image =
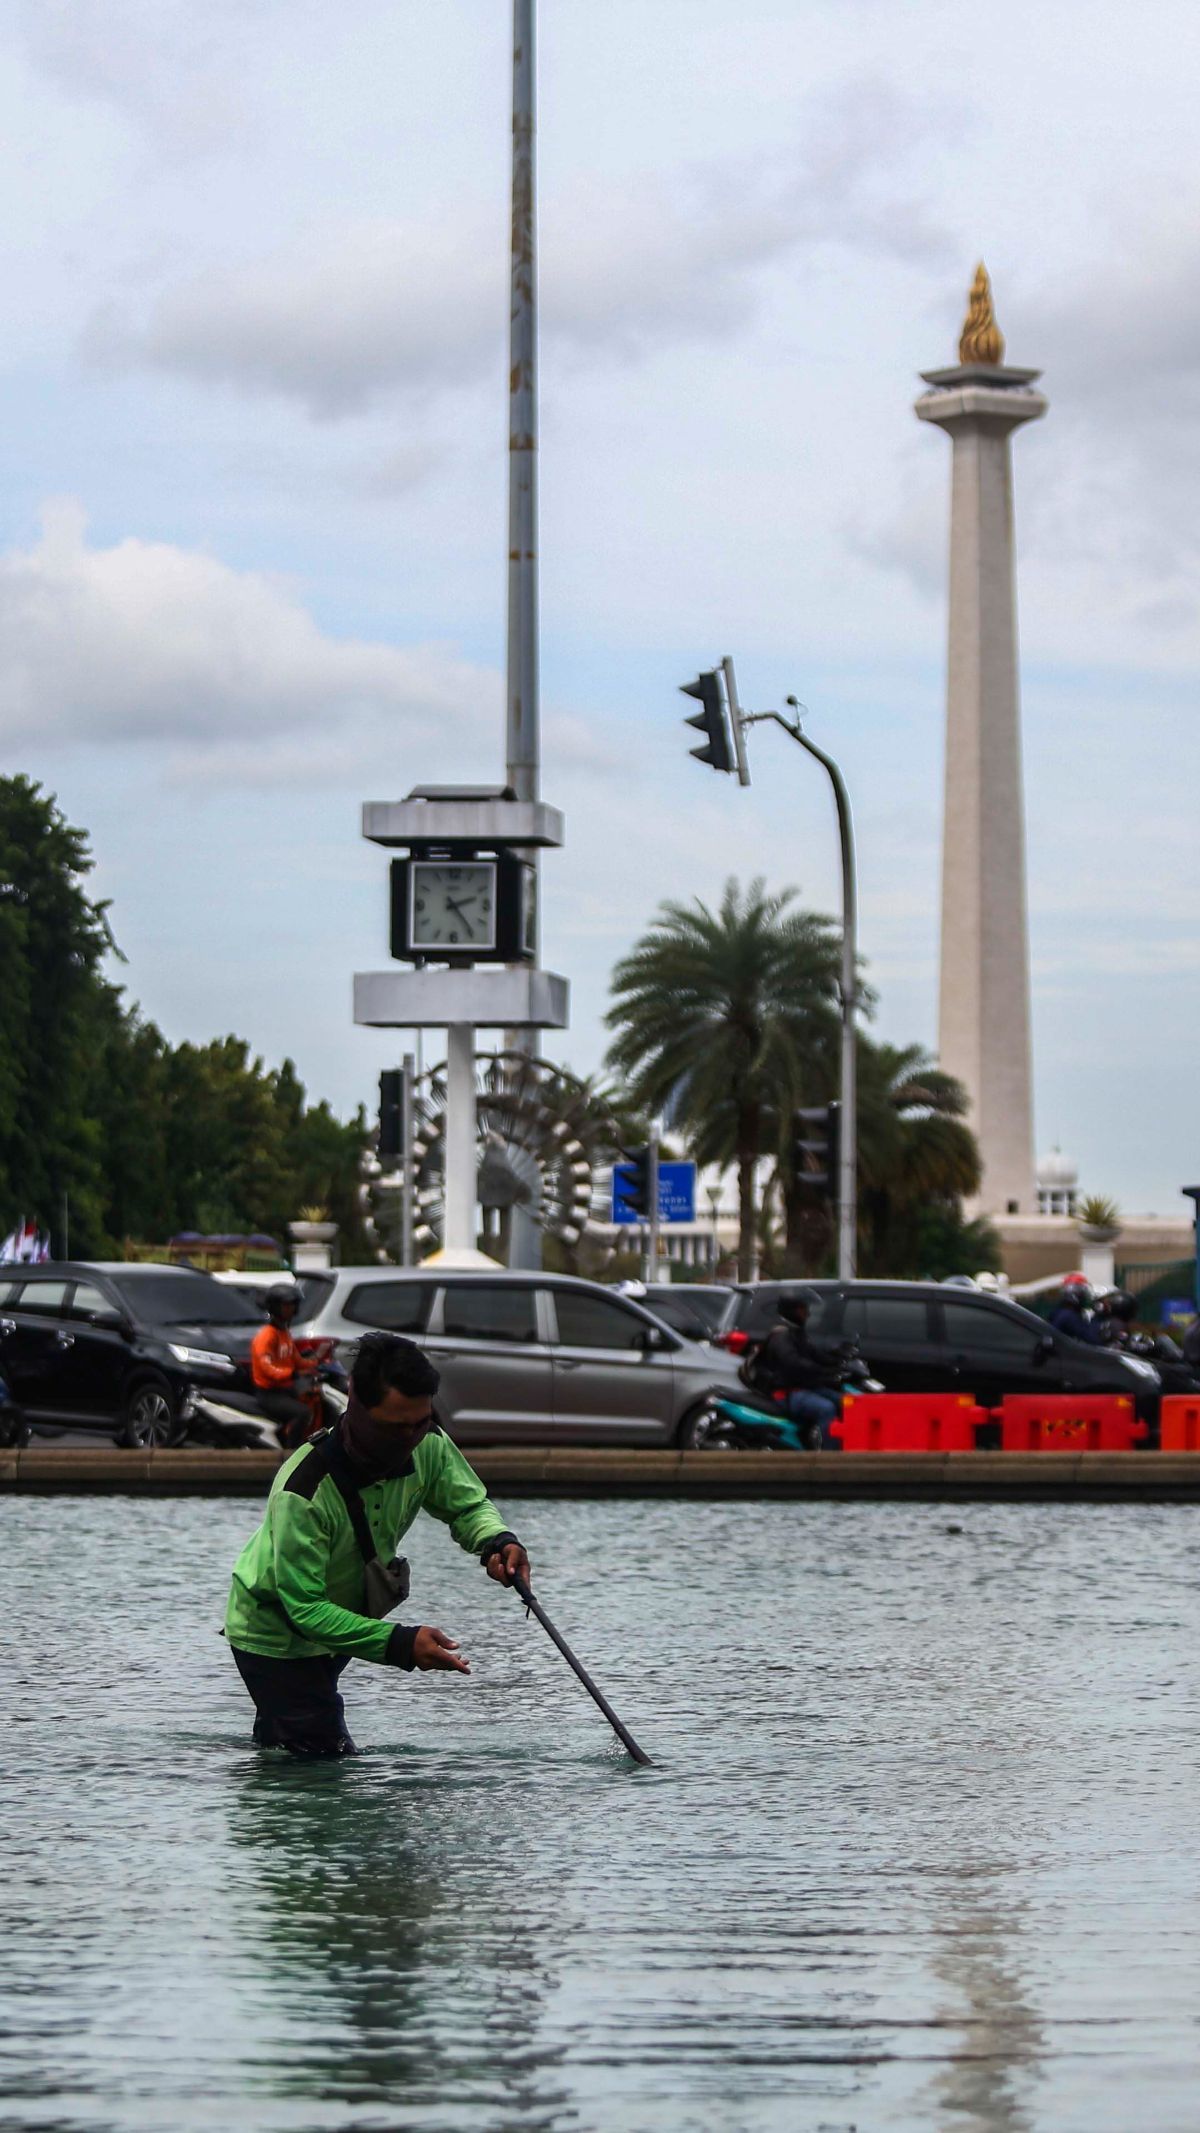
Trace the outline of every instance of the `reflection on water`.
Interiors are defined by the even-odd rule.
[[[111,2133],[243,2126],[310,2133],[350,2127],[550,2133],[619,2125],[638,2133],[957,2128],[963,2133],[1191,2133],[1196,2117],[1198,1944],[1195,1865],[1196,1544],[1187,1507],[974,1506],[948,1517],[932,1506],[506,1504],[530,1544],[547,1602],[657,1762],[648,1772],[629,1765],[541,1632],[431,1525],[412,1552],[420,1612],[463,1636],[476,1666],[469,1682],[351,1667],[344,1686],[360,1760],[307,1767],[250,1748],[250,1705],[217,1636],[228,1566],[256,1511],[251,1503],[60,1500],[4,1502],[3,1983],[0,2008],[0,2126]]]

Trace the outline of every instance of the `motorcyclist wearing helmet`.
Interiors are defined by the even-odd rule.
[[[1089,1315],[1095,1299],[1091,1286],[1082,1274],[1071,1274],[1063,1281],[1059,1302],[1049,1321],[1052,1328],[1069,1338],[1090,1345],[1102,1345],[1104,1338],[1100,1323]]]
[[[1117,1348],[1126,1349],[1138,1343],[1141,1337],[1132,1331],[1137,1317],[1137,1303],[1135,1298],[1126,1291],[1114,1287],[1106,1290],[1098,1300],[1100,1308],[1099,1313],[1103,1337],[1106,1344]]]
[[[1186,1394],[1197,1390],[1196,1362],[1187,1354],[1186,1335],[1182,1350],[1167,1332],[1138,1328],[1139,1301],[1127,1291],[1115,1288],[1108,1291],[1104,1300],[1109,1343],[1116,1348],[1151,1363],[1158,1373],[1164,1394]]]
[[[821,1449],[828,1444],[829,1426],[840,1413],[840,1402],[833,1385],[837,1362],[829,1351],[813,1344],[807,1331],[812,1295],[802,1289],[782,1291],[775,1301],[780,1320],[750,1363],[746,1378],[753,1388],[767,1394],[785,1392],[788,1415],[805,1427],[812,1449]]]
[[[290,1450],[299,1446],[309,1434],[313,1414],[307,1395],[311,1392],[312,1376],[305,1371],[302,1357],[290,1329],[299,1305],[299,1293],[293,1285],[280,1283],[268,1290],[264,1299],[269,1321],[255,1334],[250,1351],[250,1370],[260,1409],[278,1428],[282,1444]]]

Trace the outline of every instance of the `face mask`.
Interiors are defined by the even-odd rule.
[[[391,1423],[375,1419],[352,1392],[341,1426],[341,1438],[353,1462],[365,1472],[384,1477],[395,1477],[410,1471],[413,1450],[432,1427],[432,1420],[415,1425]]]

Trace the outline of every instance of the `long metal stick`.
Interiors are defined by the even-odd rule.
[[[542,1608],[525,1579],[517,1573],[512,1579],[512,1586],[527,1609],[533,1613],[606,1718],[627,1752],[635,1762],[648,1767],[652,1760],[642,1749],[614,1711],[601,1691]]]

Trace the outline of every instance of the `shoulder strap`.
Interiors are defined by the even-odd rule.
[[[344,1501],[363,1560],[368,1564],[378,1558],[378,1550],[370,1528],[362,1498],[352,1474],[343,1447],[332,1429],[325,1434],[324,1456],[328,1472]]]

